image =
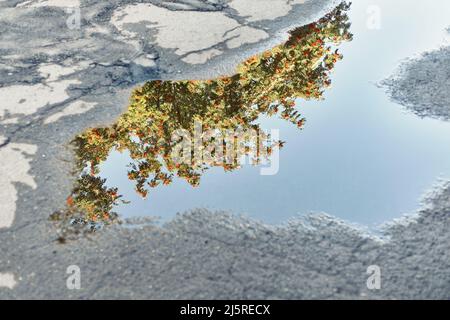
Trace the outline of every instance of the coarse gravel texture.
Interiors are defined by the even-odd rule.
[[[2,203],[0,224],[0,299],[115,299],[119,298],[176,299],[328,299],[335,298],[369,299],[450,298],[450,183],[444,182],[425,198],[423,209],[414,215],[391,224],[381,234],[375,235],[324,214],[296,220],[282,226],[270,226],[222,212],[196,210],[179,216],[168,224],[160,226],[145,218],[132,220],[85,237],[60,243],[54,225],[48,221],[49,215],[63,206],[72,186],[73,152],[67,144],[75,135],[88,127],[109,124],[125,109],[132,88],[148,79],[212,78],[228,71],[245,56],[272,45],[287,28],[312,21],[332,7],[332,1],[314,0],[273,11],[287,14],[275,18],[258,20],[258,13],[222,0],[134,1],[81,1],[83,28],[75,30],[67,29],[64,0],[36,1],[2,0],[0,4],[0,93],[2,97],[0,104],[0,157],[15,165],[1,166],[0,190],[9,192],[6,203]],[[239,37],[243,42],[236,48],[229,48],[227,37],[206,48],[200,37],[196,54],[207,50],[207,55],[193,56],[195,64],[184,62],[185,50],[181,55],[157,42],[157,29],[148,28],[146,20],[124,25],[121,31],[111,21],[113,13],[137,2],[150,4],[166,10],[208,13],[219,12],[241,26],[247,27]],[[367,267],[377,265],[381,268],[382,289],[373,291],[367,289]],[[67,269],[69,265],[79,265],[81,272],[81,290],[67,290]],[[441,52],[413,63],[416,67],[424,61],[431,66],[449,59]],[[448,102],[448,91],[437,92],[435,103]],[[254,29],[266,32],[268,38],[253,41]]]

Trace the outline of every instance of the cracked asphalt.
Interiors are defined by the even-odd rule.
[[[222,212],[198,210],[185,213],[163,226],[155,225],[149,218],[134,219],[95,234],[62,244],[57,241],[57,231],[47,217],[63,206],[73,184],[73,154],[68,142],[85,128],[112,123],[124,110],[133,87],[149,79],[210,78],[232,72],[234,65],[245,57],[281,41],[287,29],[314,21],[335,5],[336,1],[233,0],[119,1],[82,1],[74,7],[63,0],[0,0],[0,299],[360,299],[450,299],[450,183],[443,182],[425,198],[422,209],[414,216],[389,224],[380,236],[371,234],[324,214],[315,215],[280,226],[270,226]],[[373,291],[366,289],[367,269],[371,265],[379,265],[382,271],[382,290]],[[77,264],[81,270],[81,290],[68,290],[66,268]],[[70,29],[68,24],[75,17],[80,8],[80,28]],[[448,102],[448,91],[440,89],[441,101]],[[448,52],[443,52],[443,61],[448,58]],[[157,9],[158,16],[150,16]],[[169,39],[176,39],[177,47]]]

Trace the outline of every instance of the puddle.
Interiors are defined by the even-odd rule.
[[[416,209],[421,194],[441,176],[450,176],[450,124],[406,114],[399,106],[389,101],[384,92],[373,84],[394,70],[400,59],[433,47],[443,41],[445,15],[433,17],[432,12],[448,12],[446,0],[412,6],[409,1],[402,0],[398,2],[377,1],[378,7],[369,7],[373,2],[363,1],[354,4],[348,13],[345,3],[316,23],[293,31],[288,42],[252,58],[240,65],[236,76],[206,81],[150,82],[135,91],[128,111],[112,127],[89,130],[75,139],[81,174],[73,193],[68,199],[68,213],[74,216],[82,211],[81,221],[107,222],[116,217],[151,216],[161,216],[165,222],[177,213],[196,208],[228,210],[269,223],[281,223],[298,214],[322,211],[353,222],[371,225],[389,220]],[[203,131],[215,129],[216,136],[210,137],[195,147],[196,123],[201,123]],[[379,10],[381,30],[367,28],[368,8]],[[195,160],[196,150],[206,150],[211,157],[188,163],[184,156]],[[183,133],[191,137],[192,152],[186,152]],[[239,165],[240,158],[251,158],[255,165]],[[274,175],[261,175],[261,169],[275,167]],[[348,14],[352,25],[353,41],[349,32]],[[236,138],[242,137],[244,131],[244,142],[236,144]],[[274,133],[267,135],[273,129],[279,130],[279,139]],[[333,87],[326,90],[332,79]],[[339,53],[334,52],[339,44]],[[175,150],[179,158],[173,157]]]

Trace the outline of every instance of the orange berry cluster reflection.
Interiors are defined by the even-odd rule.
[[[324,89],[332,84],[329,75],[335,64],[342,56],[334,47],[343,41],[349,41],[352,37],[349,31],[350,24],[346,12],[349,8],[349,4],[343,3],[317,22],[297,29],[291,32],[289,40],[284,44],[252,57],[239,65],[234,75],[206,81],[151,81],[134,91],[128,110],[111,127],[90,129],[74,139],[81,174],[67,203],[70,210],[82,212],[86,221],[98,221],[107,222],[114,217],[113,207],[122,201],[117,188],[105,187],[105,180],[99,177],[99,164],[106,160],[112,150],[128,151],[132,160],[127,178],[135,182],[137,192],[146,198],[150,188],[170,184],[176,176],[183,179],[193,186],[198,186],[202,173],[209,168],[201,163],[178,163],[170,157],[174,147],[172,136],[176,130],[183,129],[193,133],[195,121],[202,123],[203,130],[214,129],[224,132],[228,130],[249,129],[261,131],[257,120],[261,115],[278,116],[302,128],[306,122],[296,107],[298,99],[321,99]],[[273,145],[265,145],[254,161],[258,163],[260,157],[268,156],[274,147],[282,147],[284,142],[280,141]],[[226,170],[234,170],[240,165],[235,161],[218,163]]]

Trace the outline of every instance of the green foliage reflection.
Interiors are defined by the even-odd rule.
[[[128,151],[132,159],[127,177],[135,183],[137,192],[146,197],[150,188],[171,183],[175,176],[184,179],[193,186],[198,186],[202,173],[210,167],[220,165],[226,170],[234,170],[240,166],[236,159],[211,163],[179,163],[170,157],[178,141],[173,141],[173,133],[181,129],[193,133],[195,123],[201,123],[203,131],[213,129],[223,133],[231,131],[252,129],[261,132],[257,121],[261,115],[278,116],[302,128],[305,120],[296,108],[296,99],[321,99],[323,92],[331,83],[329,75],[335,64],[342,56],[334,47],[342,42],[351,40],[350,27],[346,13],[349,8],[349,4],[343,3],[319,21],[292,31],[287,42],[263,53],[252,57],[239,65],[233,76],[204,81],[151,81],[134,91],[128,110],[111,127],[90,129],[74,139],[78,160],[78,169],[82,172],[72,194],[67,201],[69,213],[81,212],[85,221],[107,223],[114,219],[113,207],[122,201],[117,189],[105,187],[105,181],[98,177],[98,165],[105,161],[112,150]],[[259,142],[255,159],[256,163],[269,155],[275,147],[282,147],[282,141],[271,144]]]

